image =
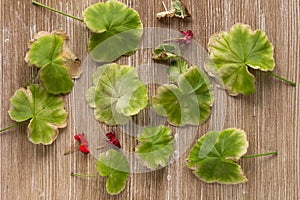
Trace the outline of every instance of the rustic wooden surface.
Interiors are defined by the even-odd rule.
[[[177,161],[169,167],[153,172],[143,174],[132,174],[123,192],[115,196],[108,195],[105,190],[105,178],[76,178],[69,176],[72,171],[90,174],[95,173],[95,158],[90,155],[86,156],[78,152],[68,156],[63,156],[64,152],[73,145],[74,128],[79,122],[74,119],[76,111],[72,107],[72,103],[76,97],[76,90],[64,98],[67,103],[66,108],[69,112],[68,127],[62,130],[54,144],[48,146],[34,145],[26,139],[26,125],[11,129],[0,136],[0,170],[1,174],[0,183],[1,191],[0,200],[17,199],[131,199],[137,200],[154,199],[233,199],[240,200],[245,199],[294,200],[300,198],[300,139],[299,135],[300,129],[299,85],[295,88],[281,82],[261,72],[254,72],[257,80],[256,86],[258,90],[252,96],[226,97],[227,102],[225,123],[224,128],[231,127],[239,127],[247,131],[250,145],[247,153],[257,153],[278,150],[279,156],[250,159],[245,159],[240,162],[249,181],[245,184],[237,185],[206,184],[198,180],[185,166],[186,153]],[[198,42],[205,47],[211,34],[223,30],[228,30],[234,23],[239,22],[247,23],[253,28],[259,28],[264,30],[275,47],[276,73],[298,82],[300,81],[300,0],[251,0],[247,1],[227,0],[184,0],[193,17],[187,21],[173,20],[159,21],[155,19],[155,13],[163,10],[160,0],[121,0],[127,5],[137,10],[140,14],[144,27],[162,27],[177,30],[192,29]],[[28,67],[23,58],[27,49],[27,43],[36,31],[62,29],[66,30],[70,37],[69,45],[82,60],[87,53],[87,39],[90,34],[83,23],[74,20],[32,5],[30,0],[1,0],[1,66],[0,70],[1,78],[0,84],[1,104],[1,128],[13,123],[7,113],[9,106],[9,99],[19,87],[23,86],[28,79],[35,73],[36,69]],[[98,0],[40,0],[40,2],[82,18],[82,11]],[[208,126],[204,125],[199,131],[198,136],[204,134]],[[168,6],[170,1],[165,0]]]

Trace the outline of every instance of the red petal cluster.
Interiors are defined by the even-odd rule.
[[[79,150],[83,153],[88,154],[90,152],[88,148],[88,143],[84,135],[84,133],[80,133],[82,134],[76,134],[74,137],[74,138],[80,145]]]
[[[114,131],[110,131],[112,132],[106,133],[107,140],[108,138],[108,143],[112,144],[118,147],[119,148],[121,148],[120,142],[119,141],[116,137],[116,135]]]

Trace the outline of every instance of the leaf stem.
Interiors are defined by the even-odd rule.
[[[67,155],[72,153],[78,150],[78,148],[76,147],[72,147],[71,150],[68,151],[63,154],[66,155]]]
[[[274,77],[287,83],[290,84],[290,85],[295,87],[296,85],[296,83],[289,80],[274,73],[270,71],[269,70],[268,74]]]
[[[264,156],[271,155],[276,155],[279,153],[275,152],[268,152],[266,153],[257,154],[249,155],[242,156],[242,158],[251,158]]]
[[[1,133],[7,130],[21,125],[22,124],[24,123],[22,122],[23,123],[18,123],[8,126],[0,130],[0,134]]]
[[[30,80],[29,80],[25,83],[24,88],[28,87],[37,76],[38,74],[38,72],[36,72],[31,78]]]
[[[97,177],[101,175],[96,174],[98,175],[93,175],[83,174],[73,173],[72,171],[71,176],[76,177],[74,176],[85,177]]]
[[[79,21],[83,22],[83,19],[81,19],[77,17],[73,16],[69,14],[55,9],[40,3],[35,1],[32,1],[32,4],[43,7],[44,8],[49,10],[63,15]]]

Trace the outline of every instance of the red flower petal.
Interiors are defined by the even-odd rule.
[[[88,154],[89,152],[89,151],[88,147],[84,145],[80,145],[80,146],[79,150],[83,153]]]
[[[107,140],[108,138],[108,143],[112,144],[120,148],[121,148],[120,142],[119,141],[116,137],[116,133],[115,135],[114,131],[110,131],[112,132],[106,133]]]
[[[88,146],[88,143],[84,135],[84,133],[80,133],[82,134],[77,134],[74,136],[74,140],[75,139],[81,144]]]
[[[80,140],[79,134],[75,134],[74,137],[74,139],[80,143],[81,143],[81,138]]]

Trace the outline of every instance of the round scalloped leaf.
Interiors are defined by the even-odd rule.
[[[213,103],[213,97],[211,93],[211,87],[210,82],[206,75],[202,72],[196,67],[192,67],[178,77],[178,86],[171,84],[166,84],[159,87],[156,95],[153,99],[153,107],[154,111],[160,115],[168,117],[169,123],[176,126],[182,126],[188,124],[195,125],[199,125],[207,120],[210,115],[211,107]]]
[[[22,122],[30,120],[28,127],[28,137],[30,141],[36,144],[42,143],[43,144],[50,144],[56,139],[58,132],[58,128],[62,128],[66,126],[67,113],[64,109],[64,103],[62,98],[49,93],[38,85],[32,85],[26,89],[22,88],[16,91],[14,95],[10,100],[12,108],[9,111],[10,118],[18,122]]]
[[[93,75],[93,82],[97,86],[93,86],[87,90],[86,95],[86,100],[90,106],[95,108],[95,115],[96,119],[109,125],[126,124],[129,120],[131,116],[137,114],[148,105],[148,97],[147,90],[145,86],[139,79],[134,67],[124,65],[120,66],[114,63],[112,64],[107,64],[98,68],[96,72]]]
[[[65,61],[61,54],[63,47],[63,40],[60,36],[56,35],[45,35],[47,36],[40,37],[37,41],[33,43],[30,49],[28,57],[31,64],[37,66],[35,67],[41,68],[40,72],[40,79],[47,91],[53,94],[59,94],[61,93],[65,94],[70,92],[73,87],[73,83],[68,70],[64,65]]]
[[[227,32],[223,32],[213,35],[209,40],[208,48],[209,54],[209,60],[206,65],[206,69],[212,76],[216,76],[228,92],[232,95],[244,94],[249,95],[255,92],[255,77],[248,71],[248,67],[265,71],[273,70],[275,66],[273,55],[273,47],[265,34],[262,30],[258,30],[252,31],[248,25],[237,23]]]
[[[143,27],[138,13],[133,9],[129,8],[124,4],[120,2],[116,1],[109,1],[97,3],[87,8],[86,9],[83,14],[85,23],[90,30],[95,33],[90,37],[89,44],[89,49],[90,53],[94,60],[104,62],[111,62],[123,55],[129,55],[133,53],[137,48],[139,44],[142,34]]]
[[[156,169],[159,165],[163,167],[167,166],[168,163],[170,158],[173,153],[174,149],[173,144],[173,137],[171,134],[172,130],[170,128],[163,126],[158,126],[154,127],[148,127],[144,128],[142,133],[138,138],[138,139],[141,143],[136,147],[136,151],[137,151],[140,158],[144,161],[146,166],[152,169]]]
[[[248,144],[246,134],[243,130],[234,128],[230,128],[219,132],[212,131],[207,133],[203,136],[199,138],[197,142],[192,148],[190,152],[189,156],[187,160],[187,166],[194,171],[194,173],[197,177],[205,182],[210,183],[234,184],[243,183],[247,181],[247,178],[245,177],[241,168],[236,162],[238,160],[247,152]]]
[[[118,194],[125,188],[126,182],[129,176],[129,170],[130,172],[129,164],[125,156],[115,150],[111,149],[106,152],[107,153],[100,154],[96,164],[96,168],[98,172],[101,176],[107,176],[106,187],[107,192],[110,194]]]

